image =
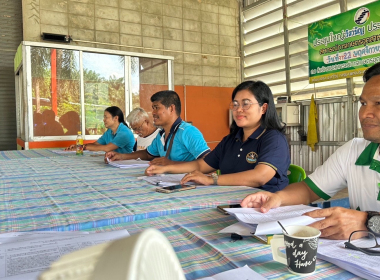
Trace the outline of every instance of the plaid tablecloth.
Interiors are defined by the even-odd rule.
[[[8,160],[0,160],[0,232],[40,230],[86,230],[91,228],[161,216],[180,212],[212,207],[222,204],[238,203],[247,195],[255,191],[251,188],[234,186],[201,186],[196,189],[169,194],[155,193],[155,187],[136,177],[143,174],[144,169],[121,169],[104,164],[102,156],[95,155],[75,156],[63,156],[55,154],[51,157],[29,158],[25,157]],[[8,152],[8,157],[13,153]],[[19,152],[13,151],[15,155]]]
[[[35,150],[20,150],[4,151],[0,151],[0,163],[1,165],[3,160],[22,159],[48,157],[57,157],[61,155],[55,153],[51,150],[41,149],[37,149]]]
[[[269,245],[264,245],[252,237],[246,237],[242,240],[231,242],[230,234],[217,234],[218,231],[236,222],[235,218],[221,214],[215,209],[202,209],[202,210],[187,212],[166,216],[98,228],[89,230],[100,232],[122,229],[126,229],[132,234],[137,233],[148,228],[155,228],[160,230],[168,239],[172,245],[181,263],[187,279],[195,279],[213,275],[228,270],[243,266],[246,264],[264,277],[270,279],[354,279],[362,279],[330,263],[321,260],[317,260],[316,271],[313,275],[307,277],[297,276],[289,273],[285,265],[276,262],[272,260],[271,249]]]

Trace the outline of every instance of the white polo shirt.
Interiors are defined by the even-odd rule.
[[[323,165],[316,168],[315,172],[305,179],[305,183],[320,197],[326,200],[333,196],[339,191],[348,186],[350,208],[363,211],[380,211],[380,196],[379,192],[380,174],[380,167],[379,144],[368,141],[362,138],[355,138],[345,144],[329,157]]]

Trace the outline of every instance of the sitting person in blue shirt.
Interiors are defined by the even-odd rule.
[[[156,92],[151,98],[152,106],[152,112],[154,125],[162,127],[156,137],[148,147],[144,150],[137,151],[131,154],[125,154],[113,152],[106,153],[106,157],[111,161],[118,160],[136,159],[139,158],[143,160],[151,160],[151,164],[162,165],[173,164],[177,162],[192,161],[202,157],[210,151],[205,141],[201,132],[195,127],[190,124],[185,122],[180,118],[181,108],[181,102],[177,93],[170,90]]]
[[[145,170],[147,175],[166,173],[189,173],[182,179],[181,184],[191,181],[202,185],[241,185],[260,188],[272,192],[280,190],[288,185],[287,171],[290,164],[289,148],[284,133],[285,127],[280,121],[277,114],[270,88],[264,83],[260,81],[246,81],[237,86],[232,93],[232,101],[230,105],[234,120],[230,128],[230,134],[221,141],[216,148],[203,158],[190,162],[174,165],[162,166],[152,165]],[[204,175],[218,170],[222,171],[220,176],[214,173],[210,176]]]
[[[126,124],[124,120],[124,115],[120,108],[116,106],[112,106],[105,109],[103,121],[106,128],[108,128],[106,132],[96,141],[92,143],[84,145],[84,150],[97,151],[102,151],[106,152],[115,151],[123,153],[132,153],[135,142],[133,134]],[[75,150],[77,146],[72,145],[65,150]]]

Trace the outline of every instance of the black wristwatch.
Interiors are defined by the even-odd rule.
[[[375,234],[376,236],[380,236],[380,214],[379,212],[371,211],[366,211],[368,215],[367,218],[365,226],[369,229],[368,230]]]

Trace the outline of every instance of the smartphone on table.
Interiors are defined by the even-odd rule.
[[[239,204],[233,204],[229,205],[221,205],[217,206],[217,210],[226,215],[230,214],[224,209],[229,208],[241,208],[241,205]]]
[[[195,185],[183,185],[179,184],[179,185],[168,186],[164,187],[160,187],[156,188],[156,192],[167,193],[171,193],[175,192],[188,190],[193,189],[197,188],[196,187]]]

